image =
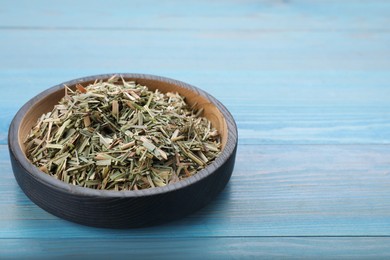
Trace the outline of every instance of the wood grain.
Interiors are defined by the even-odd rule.
[[[154,258],[163,259],[182,259],[183,255],[188,259],[198,259],[205,256],[209,259],[252,259],[256,258],[279,259],[388,259],[390,255],[388,247],[390,241],[389,237],[371,238],[347,237],[346,238],[334,237],[284,238],[279,237],[263,238],[259,237],[239,238],[215,238],[211,237],[197,238],[187,237],[189,238],[150,238],[144,239],[140,238],[132,239],[79,239],[59,240],[35,239],[11,239],[1,240],[0,249],[0,257],[7,258],[51,259],[88,258],[98,259],[117,258],[125,258],[132,257],[146,259]],[[24,246],[15,250],[22,242]]]
[[[205,33],[201,31],[184,31],[180,33],[168,31],[140,31],[134,32],[110,31],[104,32],[108,40],[102,39],[99,31],[71,30],[67,31],[55,30],[32,31],[28,30],[1,30],[4,40],[0,42],[1,55],[0,74],[3,81],[0,100],[5,107],[0,115],[0,143],[5,144],[6,131],[14,114],[27,100],[49,87],[74,78],[107,72],[142,72],[175,78],[202,88],[223,102],[232,112],[239,124],[241,142],[254,144],[289,143],[344,144],[353,143],[378,144],[389,143],[389,117],[390,76],[387,72],[390,68],[390,33],[386,31],[370,31],[361,35],[353,32],[328,30],[321,32],[279,32]],[[91,41],[94,47],[90,48]]]
[[[54,4],[44,0],[30,1],[4,1],[0,8],[0,91],[0,175],[0,258],[32,258],[80,256],[87,251],[94,257],[117,256],[153,256],[161,258],[187,257],[202,258],[272,258],[389,259],[390,211],[389,205],[390,83],[390,2],[382,0],[258,1],[130,1],[64,1]],[[30,202],[19,189],[12,175],[6,145],[8,126],[16,111],[34,95],[52,86],[70,79],[91,75],[118,72],[130,72],[160,75],[184,81],[204,89],[221,101],[232,112],[239,129],[239,146],[236,166],[230,183],[215,201],[201,211],[182,220],[157,227],[124,232],[88,228],[66,222],[45,212]]]
[[[103,0],[95,1],[82,1],[72,0],[57,4],[51,4],[43,0],[36,1],[32,7],[27,0],[20,0],[16,1],[7,1],[2,7],[3,14],[0,18],[0,23],[4,29],[38,29],[49,30],[68,29],[89,30],[132,30],[136,31],[147,30],[217,30],[221,31],[235,29],[240,31],[251,30],[263,30],[267,31],[278,30],[314,30],[319,31],[332,29],[355,30],[388,30],[390,5],[387,1],[381,0],[370,1],[369,5],[363,0],[350,0],[346,1],[330,0],[324,0],[313,2],[309,0],[281,1],[273,1],[265,0],[257,1],[243,0],[215,1],[211,2],[206,0],[185,3],[178,0],[173,0],[161,2],[151,1],[135,1],[130,4],[119,0],[107,2]],[[21,6],[29,6],[30,8],[17,8]]]
[[[17,186],[13,177],[7,155],[5,146],[1,146],[1,172],[5,174],[5,180],[0,186],[2,197],[0,207],[9,209],[0,213],[0,228],[3,238],[56,238],[61,231],[61,238],[157,237],[201,237],[213,236],[217,237],[282,236],[387,236],[390,232],[389,180],[390,176],[390,146],[386,145],[241,145],[238,150],[235,169],[230,182],[220,196],[206,208],[179,221],[152,228],[123,231],[102,230],[80,226],[59,219],[45,212],[29,201]]]

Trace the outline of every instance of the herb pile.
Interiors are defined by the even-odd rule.
[[[85,87],[79,84],[72,90],[65,86],[65,95],[51,112],[42,115],[25,140],[26,154],[30,161],[42,171],[64,182],[89,188],[105,190],[136,190],[164,186],[195,174],[219,155],[221,147],[219,134],[205,117],[201,117],[202,111],[189,107],[184,98],[177,93],[162,93],[157,90],[151,92],[147,87],[115,76],[106,81],[97,81]]]

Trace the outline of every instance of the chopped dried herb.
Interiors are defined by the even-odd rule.
[[[65,95],[52,111],[41,116],[28,135],[25,142],[27,156],[41,171],[67,183],[95,189],[108,190],[137,190],[163,186],[193,175],[210,163],[219,155],[221,148],[220,137],[217,131],[205,117],[201,117],[202,111],[193,109],[185,102],[185,98],[177,93],[162,93],[157,90],[152,92],[145,86],[115,76],[105,81],[101,80],[87,86],[77,84],[75,91],[65,86]]]

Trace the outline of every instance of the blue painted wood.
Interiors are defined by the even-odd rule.
[[[303,0],[287,1],[118,1],[64,1],[53,4],[46,0],[30,1],[3,1],[0,7],[0,186],[0,258],[46,258],[90,255],[96,258],[135,256],[152,257],[234,258],[263,256],[269,258],[388,258],[390,229],[390,72],[390,2],[382,0],[314,1]],[[187,218],[161,226],[132,230],[106,230],[80,226],[54,217],[30,202],[17,186],[12,174],[6,144],[9,123],[19,107],[32,97],[50,86],[78,77],[110,72],[133,72],[155,74],[175,78],[205,89],[225,104],[236,119],[239,130],[239,144],[236,167],[229,185],[213,203]]]
[[[329,30],[322,32],[279,31],[275,32],[245,31],[241,33],[231,32],[222,32],[184,31],[179,33],[175,31],[120,31],[110,30],[106,31],[92,30],[9,30],[3,29],[1,45],[3,61],[0,65],[0,69],[24,71],[29,68],[54,70],[77,71],[81,75],[83,71],[100,70],[138,70],[188,72],[195,74],[205,73],[219,77],[224,76],[225,81],[231,80],[235,82],[244,78],[249,79],[253,76],[270,73],[283,73],[278,77],[270,78],[264,81],[254,79],[250,85],[259,85],[277,81],[282,86],[297,78],[301,86],[306,88],[314,86],[310,83],[325,84],[334,89],[333,81],[339,79],[340,86],[350,85],[347,82],[362,71],[365,81],[377,78],[382,87],[385,82],[381,77],[390,66],[388,58],[390,31],[373,30],[368,32],[333,31]],[[321,81],[314,76],[318,75],[324,76]],[[351,98],[360,93],[350,93]],[[367,77],[367,72],[374,72]],[[300,74],[303,70],[308,74]],[[361,83],[357,87],[366,86]]]
[[[386,2],[373,2],[368,8],[359,1],[350,1],[346,4],[334,3],[330,5],[322,3],[315,7],[304,0],[284,9],[287,16],[276,16],[286,25],[286,30],[273,30],[269,31],[234,29],[230,23],[224,24],[227,31],[187,30],[104,30],[103,26],[92,30],[83,29],[83,24],[91,20],[83,18],[81,22],[73,19],[81,29],[46,29],[38,30],[20,29],[2,29],[0,75],[2,79],[0,100],[5,107],[0,115],[0,144],[6,144],[6,132],[11,119],[19,107],[30,98],[52,85],[75,78],[94,74],[114,72],[133,72],[157,74],[179,79],[203,88],[225,103],[237,119],[240,130],[240,142],[256,144],[289,143],[297,144],[308,143],[313,144],[330,143],[335,144],[355,143],[378,144],[389,143],[388,125],[389,121],[390,73],[390,34],[388,30],[378,29],[367,30],[357,20],[362,20],[373,28],[380,28],[379,18],[388,19],[384,14],[388,7]],[[301,16],[302,5],[315,13],[307,19],[315,19],[322,11],[324,17],[337,14],[337,7],[346,12],[338,16],[343,22],[338,21],[339,29],[329,26],[334,21],[322,20],[328,29],[297,30],[285,24]],[[244,5],[234,2],[236,9],[224,8],[225,16],[241,13]],[[39,4],[35,7],[20,12],[43,12]],[[279,4],[268,4],[270,9],[277,8],[271,15],[275,15],[280,11]],[[47,15],[37,14],[40,21],[49,24]],[[367,14],[376,15],[374,19],[365,19],[365,10],[372,10]],[[20,22],[30,22],[31,16],[26,15]],[[180,5],[172,9],[165,9],[172,13],[178,12]],[[155,21],[152,13],[143,15]],[[204,10],[202,2],[197,11]],[[8,17],[7,22],[16,19]],[[14,5],[6,5],[12,10]],[[188,16],[179,16],[184,20]],[[198,26],[205,23],[193,23]],[[63,15],[68,19],[73,16]],[[140,3],[142,9],[147,7]],[[74,16],[80,15],[76,10]],[[355,28],[357,24],[363,28]]]
[[[73,28],[83,29],[88,28],[94,30],[102,28],[123,30],[129,28],[135,30],[197,30],[201,29],[212,30],[293,30],[316,30],[320,31],[326,29],[371,30],[387,30],[390,19],[388,15],[390,8],[389,2],[385,0],[374,0],[367,4],[365,0],[340,1],[336,0],[320,1],[301,0],[289,1],[269,1],[265,0],[257,1],[244,0],[218,1],[185,1],[173,0],[160,2],[140,0],[132,1],[127,3],[119,0],[113,0],[109,2],[102,0],[88,0],[84,1],[70,0],[54,4],[44,0],[34,1],[34,5],[27,0],[16,0],[3,2],[1,9],[0,23],[3,28],[17,29],[42,28],[46,29]]]
[[[8,209],[0,213],[0,233],[2,238],[31,238],[54,239],[60,235],[63,239],[80,238],[109,238],[198,237],[307,236],[386,236],[390,234],[390,181],[390,146],[386,145],[240,145],[237,154],[236,166],[231,181],[221,195],[206,208],[181,220],[157,227],[131,230],[109,230],[85,227],[62,220],[47,213],[29,201],[18,187],[13,177],[5,145],[0,147],[0,160],[1,170],[4,181],[0,183],[0,208]]]
[[[97,259],[117,258],[168,259],[180,259],[184,256],[188,259],[198,259],[207,256],[208,259],[241,259],[245,258],[288,259],[325,259],[329,258],[336,259],[386,259],[390,257],[388,246],[390,242],[390,238],[386,237],[376,238],[341,238],[337,237],[301,238],[265,238],[257,237],[241,238],[237,237],[227,238],[190,238],[168,238],[104,239],[91,239],[87,240],[81,239],[56,240],[38,239],[9,239],[1,241],[0,248],[0,257],[7,258],[21,258],[46,259],[92,258]],[[19,247],[22,242],[24,247]]]
[[[361,94],[353,100],[347,101],[348,91],[336,91],[340,100],[335,105],[327,104],[312,104],[314,98],[304,90],[298,103],[293,104],[295,97],[290,94],[291,90],[288,85],[280,89],[280,101],[274,101],[275,105],[268,104],[277,96],[265,88],[253,86],[244,90],[247,94],[240,93],[245,97],[233,97],[227,93],[234,92],[224,90],[223,84],[208,85],[217,80],[210,79],[210,83],[205,81],[193,85],[201,87],[211,93],[225,104],[236,119],[239,131],[239,143],[244,144],[390,144],[390,94],[386,94],[390,88],[370,88],[368,83],[364,90],[351,86],[351,91],[356,91]],[[45,89],[75,76],[58,76],[57,83],[55,78],[42,79],[44,76],[42,72],[35,75],[29,75],[21,81],[13,82],[13,76],[3,74],[7,81],[5,95],[0,96],[0,102],[5,106],[0,114],[0,144],[6,144],[9,125],[17,110],[28,100]],[[322,98],[327,94],[329,89],[324,86],[319,86],[317,91]],[[190,76],[185,81],[190,83],[198,81],[197,77]],[[329,96],[324,102],[331,101],[333,97]],[[173,75],[174,78],[182,79],[183,77]],[[25,86],[24,92],[18,90]],[[341,104],[344,97],[346,104]],[[166,74],[156,73],[160,75]]]

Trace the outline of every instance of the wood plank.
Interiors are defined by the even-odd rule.
[[[240,1],[236,0],[224,1],[196,1],[183,3],[182,1],[174,0],[161,2],[151,1],[137,1],[125,2],[118,0],[108,1],[66,1],[53,5],[42,0],[31,3],[31,1],[6,1],[1,7],[0,24],[5,28],[66,29],[73,28],[94,30],[102,28],[112,30],[130,29],[135,30],[145,29],[186,30],[222,30],[226,29],[247,30],[330,30],[359,30],[363,29],[388,30],[390,5],[387,1],[379,0],[367,2],[360,0],[336,1],[338,0],[318,1],[314,2],[307,0],[285,1]]]
[[[89,21],[107,23],[102,19],[89,19],[88,15],[96,15],[93,8],[110,13],[114,11],[109,8],[120,4],[100,2],[92,5],[87,2],[49,6],[42,1],[22,10],[16,4],[9,2],[0,7],[5,28],[2,29],[0,75],[2,79],[0,102],[5,106],[0,114],[0,144],[6,144],[6,136],[10,120],[21,105],[34,95],[50,86],[70,79],[93,74],[124,71],[156,74],[176,78],[203,88],[225,103],[237,119],[240,130],[240,142],[258,144],[348,143],[377,144],[389,143],[388,126],[389,119],[388,108],[390,93],[389,82],[390,54],[390,32],[385,28],[389,4],[385,1],[373,1],[367,6],[361,1],[322,1],[314,5],[308,1],[297,1],[291,3],[265,1],[260,3],[232,1],[228,3],[212,3],[213,7],[219,7],[217,14],[203,2],[194,4],[194,15],[230,19],[222,31],[200,22],[199,30],[184,30],[179,33],[174,30],[133,30],[131,26],[121,29],[97,27],[93,29],[83,28]],[[136,5],[140,10],[128,15],[129,8],[116,8],[118,20],[112,20],[110,24],[114,24],[122,19],[145,19],[145,10],[150,8],[150,21],[171,27],[176,24],[180,26],[186,23],[167,19],[166,23],[159,21],[168,8],[171,16],[198,24],[183,5],[172,0],[164,9],[161,3],[153,5],[141,2]],[[235,20],[248,16],[251,12],[268,14],[256,18],[256,23],[245,23],[246,27],[234,27]],[[268,30],[248,28],[251,24],[268,26],[268,21],[273,25],[292,29],[287,31],[272,27]],[[49,23],[52,29],[29,30],[29,26],[41,26]],[[69,6],[79,6],[85,13]],[[70,23],[70,27],[65,30],[61,26]],[[309,30],[303,28],[315,24],[313,28]],[[334,21],[339,27],[331,27]],[[19,2],[26,7],[29,3]],[[60,16],[56,20],[51,16]],[[339,17],[334,20],[327,17]],[[11,26],[23,26],[18,29]]]
[[[221,99],[231,112],[235,119],[238,126],[240,144],[390,144],[390,107],[386,106],[267,106],[248,101],[243,106],[232,100],[225,100]],[[7,144],[7,137],[9,125],[16,112],[22,105],[20,101],[16,101],[1,112],[0,117],[0,144]]]
[[[354,76],[351,72],[375,72],[371,77],[375,80],[378,72],[383,75],[390,66],[389,51],[390,31],[353,32],[343,31],[316,32],[219,32],[187,31],[179,33],[172,31],[120,31],[46,30],[42,31],[26,30],[2,30],[2,38],[0,42],[2,62],[0,68],[10,71],[32,69],[63,70],[67,71],[72,70],[80,74],[93,70],[116,70],[153,71],[157,70],[199,73],[222,73],[227,79],[230,72],[242,72],[241,77],[249,77],[260,72],[285,71],[291,73],[278,80],[286,82],[294,78],[297,71],[315,72],[319,70],[344,76],[343,81]],[[333,80],[331,75],[324,81],[329,83]],[[310,81],[303,85],[310,87]],[[261,81],[252,81],[252,85]]]
[[[387,104],[379,105],[362,104],[348,105],[285,105],[275,106],[263,104],[254,100],[246,100],[243,104],[232,98],[225,98],[224,93],[215,87],[212,91],[217,93],[217,97],[224,103],[234,116],[239,129],[239,143],[244,144],[390,144],[390,108]],[[7,105],[0,114],[0,144],[6,144],[9,125],[16,112],[27,100],[41,91],[45,83],[35,85],[23,92],[19,91],[17,87],[10,89],[7,95],[0,96],[0,101]],[[387,100],[390,96],[381,95],[379,90],[377,95]],[[259,99],[265,99],[259,94]],[[41,81],[37,77],[37,82]]]
[[[314,105],[300,106],[270,106],[258,104],[254,102],[247,102],[243,105],[234,104],[230,105],[231,111],[236,119],[239,130],[239,140],[241,144],[390,144],[390,109],[387,105],[369,106],[365,105],[355,106],[345,106],[341,105],[333,106],[328,105],[318,106]]]
[[[0,91],[0,175],[0,258],[42,258],[91,256],[97,258],[137,256],[141,257],[178,258],[185,254],[187,258],[268,258],[291,259],[314,258],[389,259],[390,209],[389,181],[390,171],[390,108],[390,73],[390,2],[383,0],[351,0],[345,1],[333,0],[257,1],[245,0],[180,2],[176,0],[164,1],[65,1],[52,5],[43,0],[32,1],[17,0],[3,2],[0,8]],[[161,226],[132,230],[113,230],[90,228],[63,221],[47,213],[28,200],[18,187],[13,177],[6,146],[8,126],[17,109],[35,94],[57,83],[83,76],[111,72],[134,72],[155,74],[175,78],[201,87],[219,99],[230,109],[237,121],[240,136],[236,167],[230,183],[220,196],[207,207],[186,218]]]
[[[22,31],[3,31],[3,39],[0,43],[1,54],[0,75],[2,79],[0,102],[5,106],[0,114],[0,143],[5,144],[9,124],[14,114],[27,100],[50,86],[72,79],[89,75],[112,72],[134,72],[155,74],[179,79],[202,88],[221,100],[233,113],[240,129],[240,142],[256,144],[319,144],[324,143],[341,144],[378,144],[389,143],[388,126],[389,122],[390,76],[387,72],[390,68],[390,32],[372,32],[366,37],[358,37],[346,32],[306,33],[302,32],[286,33],[256,33],[207,35],[191,31],[178,34],[174,32],[106,32],[108,40],[102,40],[99,31]],[[95,47],[89,48],[91,40]]]
[[[206,257],[208,259],[244,259],[248,258],[299,259],[385,259],[390,257],[390,237],[357,237],[339,238],[335,237],[295,238],[266,237],[232,238],[214,238],[210,237],[200,238],[145,238],[140,237],[132,239],[56,239],[52,240],[44,239],[2,239],[0,245],[0,257],[7,259],[17,259],[21,258],[36,259],[65,259],[74,258],[78,259],[85,258],[101,259],[114,258],[137,258],[148,259],[152,258],[165,259],[197,259]]]
[[[17,186],[12,174],[6,146],[2,145],[0,149],[0,170],[2,174],[0,208],[7,209],[0,211],[0,235],[2,239],[15,238],[38,238],[43,239],[56,238],[60,234],[61,238],[100,238],[175,237],[210,237],[285,236],[387,236],[390,232],[390,180],[390,145],[240,145],[238,151],[236,165],[232,178],[227,187],[218,198],[205,208],[181,220],[150,228],[130,230],[110,230],[85,227],[58,219],[42,210],[29,201]]]

